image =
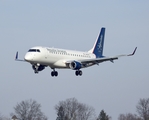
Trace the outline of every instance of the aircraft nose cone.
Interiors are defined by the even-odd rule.
[[[32,59],[30,55],[26,54],[24,58],[26,62],[27,61],[31,61]]]

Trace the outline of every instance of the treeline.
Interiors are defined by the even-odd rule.
[[[149,98],[145,99],[140,99],[136,107],[136,110],[138,114],[137,115],[135,114],[130,113],[122,114],[119,115],[118,120],[149,120]]]
[[[95,109],[92,107],[83,103],[78,102],[78,100],[74,98],[69,98],[64,101],[60,101],[56,106],[55,104],[55,110],[57,114],[57,118],[56,116],[55,120],[112,120],[112,117],[108,116],[104,110],[101,110],[98,116],[95,115]],[[48,120],[48,118],[41,110],[41,105],[34,100],[33,100],[29,99],[31,100],[26,100],[19,103],[14,107],[14,113],[11,113],[11,118],[4,117],[0,112],[0,120],[11,120],[12,116],[17,116],[18,120]],[[149,98],[147,99],[140,99],[136,107],[136,110],[138,114],[127,113],[125,114],[121,114],[118,116],[118,120],[149,120]]]

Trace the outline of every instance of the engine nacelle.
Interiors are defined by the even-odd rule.
[[[82,64],[80,62],[74,61],[70,63],[69,66],[71,69],[75,70],[79,70],[82,66]]]
[[[39,65],[38,67],[38,71],[41,71],[45,69],[45,66],[43,65]],[[34,65],[32,65],[33,70],[36,70],[36,66]]]

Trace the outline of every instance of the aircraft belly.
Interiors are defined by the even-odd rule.
[[[56,67],[54,68],[67,68],[67,67],[64,61],[62,60],[58,60],[60,61],[56,61],[53,65]]]
[[[67,68],[65,64],[62,59],[63,58],[61,58],[58,56],[52,55],[54,56],[50,55],[49,55],[46,60],[45,62],[49,67],[54,68]]]

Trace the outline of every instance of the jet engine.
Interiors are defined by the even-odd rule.
[[[71,69],[75,70],[79,70],[81,68],[82,64],[80,62],[74,61],[70,63],[69,66]]]

